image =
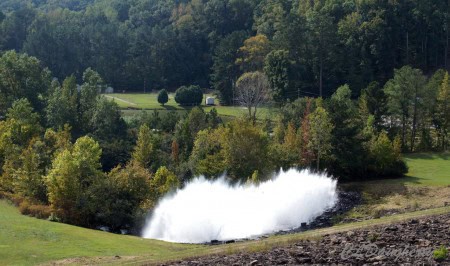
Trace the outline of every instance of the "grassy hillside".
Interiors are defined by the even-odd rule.
[[[406,181],[413,184],[423,185],[440,186],[446,186],[450,185],[450,152],[445,153],[422,153],[406,155],[405,159],[409,167],[409,172],[407,176]]]
[[[160,241],[141,239],[137,237],[116,235],[27,217],[20,215],[16,209],[4,201],[0,201],[0,265],[33,265],[56,261],[75,264],[136,264],[158,262],[219,253],[227,254],[241,251],[248,252],[262,251],[278,245],[285,245],[301,239],[314,239],[323,235],[372,226],[387,224],[413,218],[450,212],[450,207],[440,208],[392,216],[349,224],[344,224],[333,227],[296,234],[270,237],[268,239],[217,246],[209,246],[165,243]]]
[[[436,209],[407,213],[349,224],[339,225],[335,227],[291,235],[271,237],[262,241],[248,242],[222,246],[212,246],[172,244],[159,241],[142,239],[137,237],[116,235],[32,218],[21,215],[16,208],[4,201],[0,201],[0,265],[30,265],[71,258],[78,258],[65,261],[68,262],[81,264],[100,263],[114,263],[118,264],[161,261],[217,253],[228,253],[242,250],[247,251],[258,251],[270,248],[275,245],[286,244],[302,238],[315,238],[326,234],[374,225],[390,223],[404,219],[426,215],[450,212],[450,207],[430,206],[431,207],[441,207]],[[401,179],[378,181],[374,181],[366,186],[376,191],[381,190],[402,193],[400,188],[411,187],[424,189],[433,194],[440,193],[450,185],[449,154],[417,154],[406,157],[410,168],[410,176]],[[420,199],[411,194],[404,194],[405,201],[409,202]],[[390,200],[391,193],[383,199],[389,199],[382,204],[395,204],[395,198]]]
[[[173,110],[184,111],[190,109],[188,108],[182,107],[177,104],[174,99],[174,94],[169,94],[169,102],[163,106],[157,102],[157,93],[151,93],[147,94],[110,94],[104,95],[114,101],[122,108],[154,110],[166,111]],[[233,106],[222,106],[218,105],[218,100],[216,97],[216,106],[213,107],[209,106],[202,105],[205,111],[209,112],[212,108],[216,108],[219,114],[223,116],[235,116],[233,117],[241,116],[247,114],[247,110],[245,108]],[[271,117],[272,114],[269,108],[264,107],[259,110],[257,114],[259,119],[263,119],[267,117]],[[129,109],[125,115],[130,115]],[[208,97],[213,95],[204,95]],[[202,103],[204,105],[205,98]]]
[[[348,214],[348,217],[360,219],[367,217],[377,217],[394,213],[401,213],[445,206],[450,202],[450,153],[418,153],[416,154],[408,154],[404,156],[409,168],[409,172],[406,176],[402,178],[383,180],[375,180],[367,182],[345,184],[344,186],[351,190],[361,190],[365,203]]]
[[[57,260],[74,257],[113,257],[117,255],[122,257],[131,256],[153,256],[159,260],[172,258],[174,254],[181,255],[189,255],[196,254],[205,247],[191,245],[185,245],[166,243],[159,241],[141,239],[137,237],[116,235],[99,231],[85,229],[73,226],[41,220],[20,215],[16,208],[4,201],[0,201],[0,265],[17,264],[36,264],[53,260]]]

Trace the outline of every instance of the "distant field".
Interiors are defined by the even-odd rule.
[[[132,109],[158,110],[162,112],[173,110],[184,111],[188,111],[191,107],[182,107],[177,104],[174,99],[174,94],[169,94],[169,102],[163,106],[157,102],[157,93],[141,94],[121,94],[117,93],[115,94],[105,94],[106,97],[115,101],[122,109],[127,109],[124,115],[129,116],[138,112]],[[247,110],[245,108],[238,106],[222,106],[218,105],[218,101],[216,98],[216,106],[208,106],[202,105],[203,109],[208,112],[213,108],[216,108],[220,116],[227,116],[238,117],[247,114]],[[258,119],[263,119],[273,117],[273,112],[270,108],[262,107],[257,112]],[[205,95],[205,98],[212,96],[213,95]],[[204,98],[202,104],[204,104],[205,100]]]

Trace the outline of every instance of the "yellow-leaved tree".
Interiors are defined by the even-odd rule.
[[[49,200],[53,209],[56,213],[64,222],[88,226],[90,217],[89,213],[91,209],[89,205],[89,190],[93,184],[100,179],[104,179],[105,177],[101,170],[100,157],[102,152],[98,143],[90,137],[81,137],[76,142],[72,148],[68,148],[59,153],[53,162],[52,168],[46,178]]]

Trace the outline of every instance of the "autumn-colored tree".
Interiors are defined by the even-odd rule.
[[[57,130],[59,131],[55,131],[52,129],[47,129],[44,135],[44,141],[52,160],[57,156],[59,152],[64,151],[62,150],[70,149],[72,145],[71,138],[71,128],[70,126],[66,124],[63,129]]]
[[[240,66],[242,70],[246,72],[257,71],[261,71],[263,70],[265,58],[270,51],[270,42],[268,38],[264,35],[259,34],[255,36],[251,37],[244,41],[244,45],[239,49],[240,57],[236,60],[236,64]]]
[[[173,140],[171,146],[171,155],[172,159],[174,162],[178,162],[179,158],[179,145],[177,141],[175,140]]]
[[[145,124],[140,127],[138,137],[137,143],[133,152],[132,157],[133,161],[134,161],[141,166],[145,168],[150,168],[152,160],[152,156],[154,152],[154,149],[152,141],[152,136],[150,130],[151,129]]]
[[[96,182],[105,176],[101,171],[100,157],[102,152],[98,143],[90,137],[83,137],[78,139],[72,148],[60,152],[53,162],[52,168],[46,178],[49,200],[54,210],[63,221],[70,223],[82,225],[89,225],[90,213],[91,209],[89,205],[89,188]]]

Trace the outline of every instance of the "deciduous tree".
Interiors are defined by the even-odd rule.
[[[238,80],[236,84],[237,89],[236,94],[238,103],[242,106],[246,107],[248,111],[249,118],[253,120],[254,124],[256,121],[256,116],[258,108],[269,100],[269,93],[268,89],[269,85],[266,77],[263,73],[259,72],[250,72],[242,75]]]
[[[89,200],[89,190],[94,183],[99,179],[104,178],[101,168],[100,160],[101,152],[99,144],[89,137],[82,137],[76,141],[72,149],[67,149],[58,154],[53,163],[52,168],[46,178],[49,200],[54,210],[63,221],[74,224],[89,226],[92,218],[92,211]]]
[[[333,126],[330,118],[327,112],[323,107],[319,106],[310,116],[310,132],[311,136],[309,141],[307,144],[309,148],[313,151],[316,156],[317,171],[320,169],[320,163],[322,159],[329,155],[332,147],[331,145]]]

